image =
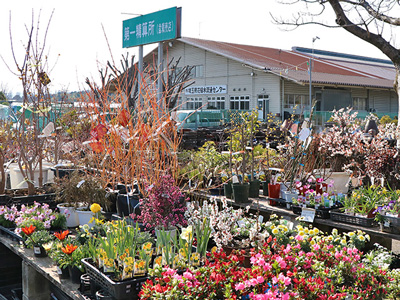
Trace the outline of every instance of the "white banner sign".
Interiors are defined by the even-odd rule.
[[[227,92],[227,86],[225,85],[212,85],[208,86],[195,86],[187,87],[185,90],[185,95],[207,94],[226,94]]]

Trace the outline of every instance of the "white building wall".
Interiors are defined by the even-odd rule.
[[[278,76],[260,71],[256,71],[245,66],[241,63],[213,53],[179,42],[174,42],[174,46],[168,49],[168,55],[169,59],[182,57],[180,63],[181,66],[190,65],[204,65],[203,77],[197,78],[193,78],[194,83],[190,87],[214,85],[227,85],[227,93],[219,96],[225,96],[225,108],[230,109],[230,97],[241,96],[250,96],[250,109],[257,109],[258,101],[258,95],[263,94],[269,95],[270,103],[270,111],[274,113],[280,113],[280,79]],[[202,98],[204,104],[210,95],[197,95]],[[187,97],[183,92],[182,99]]]
[[[390,91],[382,90],[371,90],[370,93],[369,104],[370,108],[375,108],[378,113],[381,112],[387,112],[391,111],[391,108],[390,101],[387,100],[390,98]]]

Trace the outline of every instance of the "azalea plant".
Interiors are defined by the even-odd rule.
[[[399,294],[396,284],[399,276],[388,269],[389,253],[384,249],[378,249],[366,255],[357,248],[355,241],[366,241],[369,237],[360,231],[341,235],[335,230],[330,234],[326,234],[313,227],[299,225],[292,230],[287,243],[283,244],[276,236],[270,235],[262,247],[251,255],[251,268],[244,268],[239,264],[244,258],[241,250],[228,255],[223,251],[213,252],[204,266],[197,269],[190,268],[179,275],[175,269],[165,268],[156,270],[152,279],[147,281],[140,293],[140,299],[165,299],[170,298],[183,299],[272,299],[276,300],[317,299],[372,299],[385,297],[391,299]],[[393,274],[397,280],[392,280],[389,274]],[[377,259],[383,263],[377,264]]]

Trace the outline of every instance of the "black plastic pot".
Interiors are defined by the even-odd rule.
[[[100,290],[96,292],[96,300],[113,300],[114,298],[107,292],[103,290]]]
[[[262,184],[263,194],[264,196],[268,196],[269,195],[268,192],[268,187],[269,181],[263,181]]]
[[[41,246],[33,246],[34,256],[37,257],[46,257],[47,255],[47,253],[45,249]]]
[[[81,279],[80,278],[83,273],[78,267],[74,266],[68,266],[69,273],[72,283],[79,284],[81,283]]]
[[[63,268],[62,268],[59,266],[57,266],[57,274],[58,274],[60,279],[69,279],[69,271],[67,267]]]
[[[134,212],[136,214],[140,214],[139,205],[139,195],[137,194],[131,195],[123,194],[119,194],[117,198],[116,206],[117,212],[118,215],[122,217],[127,216],[132,213]]]
[[[256,179],[252,181],[250,181],[249,192],[249,197],[252,198],[258,198],[259,196],[260,185],[260,181]]]
[[[235,202],[238,203],[245,203],[249,201],[249,189],[250,185],[247,183],[239,184],[241,183],[234,183],[233,185],[232,183],[233,197]]]
[[[223,185],[224,189],[224,193],[225,197],[230,198],[228,199],[232,199],[232,184],[228,182],[229,183],[224,183]]]

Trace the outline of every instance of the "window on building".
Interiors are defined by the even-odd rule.
[[[198,65],[193,67],[190,74],[190,78],[198,78],[203,77],[203,65]]]
[[[194,109],[199,109],[202,105],[202,98],[200,97],[190,97],[192,98],[187,98],[187,102],[186,103],[187,109],[193,110]]]
[[[230,96],[230,109],[247,110],[251,109],[250,108],[250,96],[246,95],[244,96]]]
[[[225,96],[210,96],[206,99],[208,100],[207,107],[207,108],[212,109],[225,109]]]
[[[309,97],[306,95],[286,94],[284,98],[284,109],[287,111],[305,111],[310,109],[309,101]]]
[[[368,99],[359,97],[355,97],[352,99],[353,105],[352,104],[353,110],[366,110],[367,108],[367,100]]]

